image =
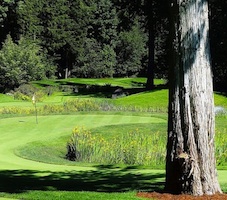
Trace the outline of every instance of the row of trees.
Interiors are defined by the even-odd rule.
[[[49,0],[3,0],[0,6],[0,45],[6,42],[7,35],[11,35],[13,41],[19,46],[21,37],[29,43],[35,43],[40,50],[37,54],[42,54],[42,61],[44,57],[49,61],[49,65],[55,65],[55,75],[61,78],[67,78],[68,76],[85,77],[119,77],[149,74],[148,85],[152,87],[153,74],[160,77],[167,77],[167,64],[169,23],[167,13],[168,6],[167,1],[161,0],[157,1],[141,0],[60,0],[53,1]],[[226,52],[226,25],[225,21],[226,17],[224,8],[225,2],[218,0],[210,0],[211,19],[211,47],[213,58],[213,67],[216,85],[221,90],[226,83],[226,58],[223,56]],[[45,77],[52,77],[54,68],[52,66],[51,70],[47,70]],[[1,69],[0,74],[4,75],[5,71]],[[7,65],[7,62],[0,65]],[[1,51],[5,49],[1,47]]]
[[[139,74],[143,66],[143,62],[146,57],[146,52],[147,34],[145,28],[145,17],[139,16],[138,11],[128,7],[127,2],[121,3],[117,1],[105,0],[77,0],[73,1],[67,0],[61,0],[53,1],[47,0],[43,1],[29,0],[5,0],[1,6],[0,22],[1,24],[1,42],[4,42],[8,33],[18,45],[22,36],[29,42],[38,45],[46,53],[46,57],[50,59],[57,67],[57,76],[66,78],[69,76],[94,77],[130,76]]]

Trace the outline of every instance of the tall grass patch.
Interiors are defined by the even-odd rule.
[[[66,158],[73,161],[104,164],[117,164],[136,165],[140,165],[151,166],[157,168],[164,167],[165,153],[165,144],[166,138],[165,134],[158,132],[145,132],[139,129],[135,129],[127,132],[123,132],[115,135],[111,137],[103,137],[102,135],[94,134],[90,131],[86,129],[80,127],[76,127],[73,131],[70,139],[67,144],[67,151]]]

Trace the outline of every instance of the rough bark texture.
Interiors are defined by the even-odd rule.
[[[194,195],[213,194],[221,192],[217,177],[214,145],[215,125],[212,78],[208,30],[209,32],[208,17],[208,6],[206,0],[170,0],[171,17],[170,15],[171,26],[172,48],[170,76],[169,110],[168,134],[166,168],[166,185],[165,189],[169,192],[174,193],[186,193]]]

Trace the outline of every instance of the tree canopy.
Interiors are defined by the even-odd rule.
[[[53,60],[56,67],[56,71],[55,75],[60,78],[75,77],[118,77],[133,76],[137,75],[142,76],[146,76],[149,69],[155,75],[152,77],[168,78],[168,37],[169,27],[167,11],[168,6],[167,1],[162,0],[158,1],[138,0],[100,0],[58,0],[54,2],[49,0],[3,0],[0,6],[0,37],[1,47],[6,38],[9,33],[16,44],[22,36],[27,40],[40,46],[47,58]],[[218,0],[210,0],[210,30],[212,61],[212,65],[214,77],[215,87],[222,91],[226,90],[227,71],[226,70],[226,59],[225,55],[227,47],[226,34],[226,18],[227,14],[225,9],[227,2]]]

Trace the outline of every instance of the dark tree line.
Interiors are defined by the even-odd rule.
[[[77,77],[118,77],[141,76],[148,76],[147,87],[149,89],[153,88],[153,77],[162,77],[167,78],[168,61],[168,34],[169,30],[167,1],[163,0],[156,1],[142,0],[60,0],[53,1],[48,0],[2,0],[0,7],[0,43],[1,51],[8,35],[10,35],[13,41],[19,46],[21,38],[29,43],[35,43],[41,50],[36,54],[42,54],[42,60],[44,58],[49,61],[51,66],[56,66],[45,72],[45,76],[39,78],[48,78],[55,74],[58,78]],[[225,56],[227,48],[226,42],[226,11],[224,8],[227,3],[222,0],[210,0],[211,48],[213,60],[213,68],[215,79],[215,86],[220,90],[226,89],[226,56]],[[0,77],[4,77],[5,71],[0,68]],[[0,67],[6,64],[0,63]]]

